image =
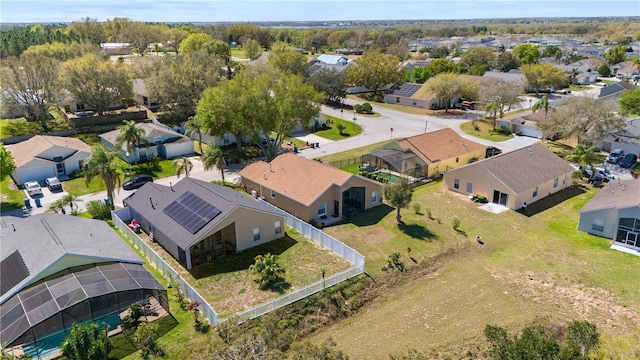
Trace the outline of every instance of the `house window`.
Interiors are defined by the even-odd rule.
[[[454,162],[458,163],[459,162],[459,158],[456,158],[456,161]]]
[[[412,102],[413,106],[416,106],[417,105],[416,101],[414,101]]]
[[[143,105],[148,106],[149,104],[148,98],[143,96]]]
[[[538,191],[538,187],[536,186],[533,191],[533,195],[532,196],[533,198],[537,197]]]
[[[604,231],[604,227],[605,223],[603,220],[595,219],[594,218],[592,225],[592,230],[596,231],[600,231],[600,232]]]
[[[280,234],[282,231],[282,226],[280,221],[276,221],[275,224],[275,234]]]
[[[230,138],[228,133],[226,133],[223,135],[223,139],[224,145],[228,145],[230,142]]]
[[[467,186],[466,192],[470,194],[474,193],[473,192],[473,185],[470,181],[469,183],[468,181]]]
[[[254,241],[256,241],[260,240],[260,228],[254,228],[253,231],[253,235]]]
[[[319,217],[321,216],[325,216],[326,214],[326,202],[324,202],[318,205],[318,211],[317,213]]]
[[[459,189],[460,187],[460,180],[458,179],[454,179],[454,189]]]
[[[400,101],[400,97],[396,97],[396,102],[399,103]]]
[[[375,204],[377,201],[377,192],[375,191],[373,191],[371,196],[371,200],[372,204]]]
[[[271,190],[271,198],[273,199],[277,198],[276,197],[274,190]]]
[[[555,178],[554,181],[553,188],[557,188],[559,179],[557,178]]]

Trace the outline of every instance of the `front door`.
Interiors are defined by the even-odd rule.
[[[339,202],[338,200],[334,200],[334,216],[337,217],[339,216]]]
[[[473,193],[473,184],[469,182],[467,183],[466,192],[469,194]]]
[[[58,175],[64,175],[65,173],[65,171],[64,162],[60,162],[56,164],[56,168]]]

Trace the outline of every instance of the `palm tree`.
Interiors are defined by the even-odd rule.
[[[183,156],[182,158],[174,160],[173,163],[174,168],[176,171],[176,176],[179,178],[182,173],[184,172],[185,176],[188,177],[193,167],[193,163],[190,160]]]
[[[548,96],[544,95],[540,100],[533,105],[531,109],[533,109],[532,110],[534,114],[537,110],[544,109],[545,113],[545,121],[547,118],[549,107],[549,103]]]
[[[212,142],[208,142],[206,151],[201,155],[202,163],[203,161],[204,170],[210,170],[214,167],[216,167],[220,170],[223,182],[225,180],[224,171],[226,164],[224,159],[224,155],[221,150],[219,146]]]
[[[110,203],[110,207],[114,210],[114,192],[115,188],[120,186],[121,180],[120,175],[117,170],[118,169],[117,160],[118,158],[116,153],[105,148],[105,147],[101,145],[93,148],[91,156],[87,159],[84,172],[85,174],[85,181],[87,184],[92,181],[95,177],[100,177],[105,184],[107,189],[107,195]]]
[[[252,271],[260,276],[259,282],[261,287],[264,288],[271,284],[275,284],[283,280],[282,277],[285,273],[285,269],[279,264],[278,260],[279,260],[278,256],[268,253],[265,255],[259,255],[255,257],[255,263],[249,267]]]
[[[496,120],[497,114],[500,109],[499,110],[499,105],[496,101],[492,101],[487,103],[486,103],[483,108],[483,117],[492,116],[493,118],[493,127],[495,130],[496,126]]]
[[[124,120],[122,125],[117,128],[120,133],[116,139],[115,147],[118,149],[122,148],[122,144],[126,144],[126,148],[128,153],[133,155],[134,151],[141,143],[145,136],[145,132],[143,128],[137,127],[135,121],[131,120],[131,121]],[[133,157],[137,159],[137,155]],[[129,159],[126,161],[129,162]]]
[[[601,153],[599,147],[593,146],[577,145],[575,149],[574,148],[574,153],[565,157],[565,160],[581,164],[583,166],[583,170],[588,165],[593,173],[594,169],[593,164],[599,160],[597,154]]]
[[[576,77],[582,72],[577,69],[579,68],[572,68],[570,72],[569,73],[570,79],[571,79],[570,83],[573,84],[574,84]]]
[[[78,196],[74,196],[73,194],[68,193],[61,199],[64,205],[69,205],[71,211],[73,212],[74,210],[74,205],[78,202],[84,202]]]
[[[198,120],[197,116],[191,116],[185,124],[186,129],[191,131],[192,132],[196,131],[198,135],[199,147],[199,151],[202,155],[203,151],[202,148],[202,125],[200,121]]]
[[[63,200],[59,199],[49,205],[46,211],[47,212],[51,212],[58,213],[59,211],[63,213],[61,214],[66,214],[66,212],[64,208],[65,204]]]
[[[108,337],[106,328],[101,330],[97,323],[85,323],[79,324],[75,323],[72,327],[70,334],[66,336],[61,348],[63,357],[70,360],[104,360],[108,359],[108,354],[113,347]]]

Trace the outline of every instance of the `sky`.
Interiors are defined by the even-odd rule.
[[[640,16],[640,0],[517,0],[513,1],[499,0],[478,0],[474,1],[454,0],[285,0],[278,1],[268,0],[131,0],[127,1],[117,0],[0,0],[0,23],[35,22],[72,22],[88,17],[102,22],[117,17],[126,17],[136,21],[159,22],[218,22],[317,21],[445,19],[529,18],[534,17],[589,17],[612,16]]]

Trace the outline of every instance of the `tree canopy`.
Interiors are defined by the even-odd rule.
[[[86,104],[96,111],[101,115],[108,109],[109,105],[116,103],[122,103],[132,97],[132,88],[127,71],[122,64],[115,64],[108,60],[103,60],[97,57],[93,54],[88,54],[80,58],[69,61],[64,64],[64,75],[65,87],[69,93],[73,95],[77,103]]]
[[[402,208],[406,208],[411,202],[412,198],[413,190],[406,178],[400,178],[397,183],[390,183],[384,186],[384,197],[386,201],[397,209],[396,219],[398,223],[402,223],[401,216],[400,212]]]
[[[377,94],[381,93],[381,89],[387,85],[396,83],[402,79],[402,73],[399,67],[399,59],[393,56],[377,53],[368,53],[359,59],[357,63],[348,67],[345,71],[345,78],[347,83],[362,86],[373,91]]]
[[[119,186],[121,182],[121,177],[118,171],[118,157],[116,153],[101,145],[92,148],[92,153],[85,163],[84,167],[85,182],[88,184],[96,178],[100,178],[104,183],[107,189],[107,195],[111,209],[114,209],[114,194],[115,188]]]
[[[496,57],[494,66],[496,70],[503,72],[508,72],[513,69],[518,69],[519,65],[517,58],[510,52],[504,52]]]
[[[540,57],[540,53],[538,47],[534,44],[527,43],[518,45],[513,49],[513,53],[520,63],[524,65],[537,63]]]
[[[259,43],[259,42],[253,39],[249,39],[243,43],[243,48],[248,58],[253,60],[254,59],[258,58],[262,53],[262,47]]]
[[[488,69],[495,61],[495,56],[492,50],[485,48],[471,47],[461,55],[459,66],[463,69],[467,70],[474,66],[487,66]]]
[[[16,166],[11,152],[10,152],[5,148],[4,144],[0,142],[0,181],[4,180],[8,176],[15,170]]]
[[[521,102],[520,96],[523,92],[523,89],[521,85],[511,82],[499,82],[492,86],[483,88],[481,95],[481,102],[494,102],[497,106],[497,112],[502,119],[504,117],[504,113],[509,111],[516,107],[518,107]]]
[[[191,52],[201,50],[206,50],[205,45],[210,42],[214,41],[214,39],[211,35],[203,33],[192,33],[187,36],[179,45],[179,53],[187,52]]]
[[[278,51],[272,51],[269,55],[269,63],[283,73],[295,74],[305,77],[307,74],[308,65],[306,56],[299,52],[289,48],[289,49]]]
[[[445,107],[445,111],[448,111],[452,99],[457,97],[468,100],[474,100],[478,98],[479,86],[477,82],[465,78],[458,74],[450,73],[443,73],[428,80],[425,85],[427,89],[435,94],[439,97],[444,99]]]
[[[560,88],[568,84],[568,76],[559,68],[551,64],[542,63],[544,64],[533,64],[523,65],[521,68],[522,73],[526,79],[527,87],[535,91],[537,95],[539,90],[551,87]]]
[[[320,68],[308,76],[307,82],[313,86],[317,91],[324,94],[327,103],[338,103],[346,97],[346,84],[344,76],[335,69],[327,68]]]
[[[427,67],[433,76],[444,73],[458,73],[458,68],[451,60],[447,59],[435,59],[428,64]]]
[[[636,87],[624,92],[620,95],[619,102],[619,106],[621,110],[624,114],[640,114],[640,87]]]
[[[608,65],[614,65],[621,62],[625,61],[627,57],[627,45],[619,44],[609,49],[603,54],[606,61]]]
[[[108,355],[112,348],[112,344],[107,335],[107,329],[101,329],[97,323],[74,323],[71,330],[70,334],[66,336],[64,341],[61,346],[63,358],[71,360],[104,360],[108,359]]]

